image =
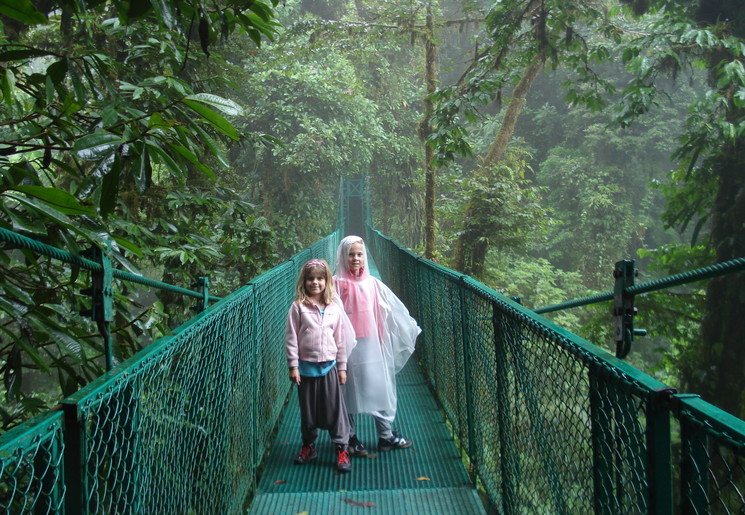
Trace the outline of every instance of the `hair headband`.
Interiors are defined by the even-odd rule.
[[[312,261],[310,261],[305,265],[307,269],[308,268],[315,266],[320,267],[325,269],[326,268],[324,263],[320,261],[314,260]]]

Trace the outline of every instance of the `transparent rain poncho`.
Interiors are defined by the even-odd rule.
[[[394,419],[396,408],[396,389],[395,376],[404,366],[414,350],[416,339],[421,330],[404,305],[384,283],[369,274],[367,253],[362,238],[355,236],[347,236],[341,242],[337,250],[337,260],[334,279],[336,290],[355,331],[357,345],[348,357],[348,376],[344,392],[347,410],[350,414],[385,412],[385,418]],[[363,267],[357,276],[348,269],[347,260],[350,247],[355,243],[361,243],[364,251]]]

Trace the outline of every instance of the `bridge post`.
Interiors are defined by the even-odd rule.
[[[651,392],[648,404],[646,435],[647,461],[649,488],[649,512],[658,515],[667,515],[672,514],[673,501],[672,482],[670,420],[671,405],[677,390],[671,387],[666,387]]]
[[[88,507],[85,498],[88,488],[87,474],[83,471],[83,457],[86,453],[86,444],[83,433],[83,423],[76,403],[71,403],[67,399],[62,401],[61,405],[64,415],[64,479],[66,491],[65,496],[65,513],[76,514],[88,513]]]
[[[107,241],[107,250],[103,251],[97,247],[93,247],[81,253],[83,256],[95,261],[101,265],[101,271],[91,271],[91,286],[80,293],[91,296],[92,300],[90,310],[81,310],[80,314],[91,318],[97,325],[103,339],[106,359],[106,370],[110,371],[113,367],[113,355],[110,328],[110,324],[113,319],[113,291],[112,287],[113,271],[110,258],[111,250],[111,244]]]
[[[509,386],[506,379],[510,376],[507,368],[508,358],[509,333],[507,327],[508,319],[498,308],[496,303],[492,303],[492,323],[494,335],[494,342],[495,360],[497,368],[496,373],[496,384],[498,400],[497,405],[500,462],[499,464],[502,481],[502,512],[509,515],[516,512],[513,507],[517,506],[519,478],[520,474],[518,461],[514,459],[515,450],[510,443],[511,433],[509,429],[512,425],[512,413],[504,400],[510,397]]]
[[[470,351],[470,335],[468,329],[468,324],[464,322],[468,319],[468,309],[466,308],[465,287],[465,275],[460,275],[459,296],[461,328],[462,347],[464,368],[464,384],[466,400],[466,412],[468,436],[468,451],[470,466],[469,474],[474,481],[474,470],[478,469],[477,455],[475,451],[475,442],[473,414],[472,376],[469,363],[472,355]]]
[[[206,309],[209,305],[209,288],[210,284],[208,276],[199,276],[197,281],[192,284],[192,288],[198,289],[203,294],[197,301],[197,305],[193,309],[198,313],[200,313]]]
[[[347,235],[351,234],[364,236],[365,216],[365,207],[364,203],[365,189],[365,179],[359,177],[352,179],[348,179],[344,182],[345,188],[345,195],[347,212],[345,218],[346,223],[344,229]]]
[[[589,371],[589,385],[591,432],[593,464],[593,501],[594,513],[604,515],[612,515],[614,485],[613,476],[613,428],[610,414],[606,414],[603,391],[609,387],[600,375],[597,367],[591,367]]]
[[[641,336],[646,335],[646,330],[640,329],[634,329],[634,318],[638,311],[634,304],[634,294],[628,293],[627,288],[634,285],[635,279],[638,273],[634,260],[622,260],[615,263],[613,275],[615,279],[614,294],[614,307],[613,312],[615,324],[614,336],[616,343],[616,357],[623,359],[628,355],[635,335]]]

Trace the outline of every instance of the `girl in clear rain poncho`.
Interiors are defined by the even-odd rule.
[[[385,451],[412,446],[412,441],[393,433],[392,426],[396,414],[397,402],[395,375],[401,370],[414,350],[416,339],[421,330],[404,305],[386,285],[370,274],[364,241],[359,236],[347,236],[341,242],[337,250],[337,261],[334,278],[336,290],[355,331],[357,342],[355,349],[349,356],[347,367],[347,382],[343,390],[350,423],[349,453],[353,456],[366,456],[368,451],[356,436],[355,413],[369,413],[374,417],[378,436],[378,451]]]

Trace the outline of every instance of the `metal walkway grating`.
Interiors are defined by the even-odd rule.
[[[299,413],[296,388],[292,393],[275,441],[270,450],[257,492],[249,513],[278,515],[353,514],[363,513],[416,515],[422,513],[453,514],[485,514],[484,509],[475,488],[471,485],[445,421],[432,396],[413,357],[397,378],[399,408],[394,429],[414,441],[413,446],[408,449],[377,453],[375,428],[372,417],[365,415],[358,416],[358,434],[371,453],[367,458],[352,458],[352,472],[339,475],[335,469],[335,453],[326,431],[320,432],[317,444],[318,458],[308,465],[298,466],[292,461],[300,447]]]

